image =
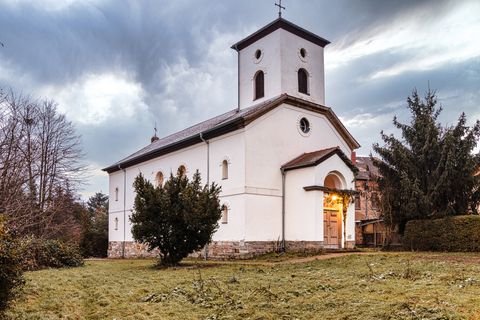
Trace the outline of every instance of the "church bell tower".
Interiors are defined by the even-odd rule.
[[[292,96],[319,104],[325,105],[324,64],[324,47],[330,42],[282,18],[280,13],[279,18],[230,47],[238,52],[238,100],[239,108],[245,108],[278,96],[285,93]]]

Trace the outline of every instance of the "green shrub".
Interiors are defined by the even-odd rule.
[[[103,232],[95,230],[87,230],[83,235],[80,245],[82,252],[83,257],[92,257],[103,258],[107,257],[108,245],[108,235]]]
[[[202,187],[200,174],[197,170],[190,181],[186,176],[180,167],[176,176],[171,175],[165,185],[156,187],[140,174],[134,181],[134,186],[136,193],[134,205],[134,211],[130,219],[133,225],[132,232],[134,239],[147,245],[149,250],[159,249],[160,265],[165,266],[174,266],[189,254],[199,250],[211,241],[213,233],[218,229],[218,221],[221,217],[222,211],[219,199],[221,188],[214,183]]]
[[[8,306],[10,301],[17,296],[24,282],[22,274],[22,269],[20,256],[20,252],[18,249],[18,242],[4,225],[0,216],[0,319],[2,316],[4,311]]]
[[[83,259],[80,250],[77,246],[57,240],[47,240],[35,238],[24,238],[21,244],[21,248],[23,259],[23,269],[31,271],[46,268],[78,267],[83,265]]]
[[[449,251],[476,252],[480,251],[480,216],[472,215],[463,215],[431,220],[415,220],[409,221],[406,225],[403,241],[404,248],[408,250],[435,251]]]
[[[84,229],[80,243],[81,250],[84,257],[97,257],[102,258],[107,257],[108,245],[108,215],[105,213],[99,212],[93,221],[89,221],[84,227]]]

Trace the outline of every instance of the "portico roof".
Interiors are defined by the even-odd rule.
[[[303,154],[284,164],[281,168],[285,171],[315,166],[323,162],[329,158],[334,155],[338,155],[340,159],[344,161],[347,166],[354,172],[358,170],[347,156],[343,152],[339,146],[335,147],[319,150]]]

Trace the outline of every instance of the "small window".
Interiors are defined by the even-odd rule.
[[[306,70],[302,68],[298,70],[298,91],[301,93],[309,95],[308,88],[308,74]]]
[[[114,230],[118,230],[118,224],[119,220],[117,216],[114,220]]]
[[[118,201],[119,190],[117,186],[115,189],[115,201]]]
[[[161,171],[157,172],[157,173],[155,177],[155,182],[157,187],[162,187],[163,185],[164,180],[164,176],[162,172]]]
[[[307,54],[306,50],[303,48],[300,49],[300,54],[302,58],[305,58]]]
[[[379,198],[377,193],[376,192],[372,192],[371,197],[371,203],[372,209],[376,210],[377,208],[378,210],[379,204]]]
[[[227,224],[228,222],[228,214],[229,212],[228,207],[227,205],[223,205],[222,208],[222,212],[221,223],[223,224]]]
[[[301,118],[299,125],[300,126],[300,130],[305,134],[309,133],[310,131],[310,124],[307,118]]]
[[[222,179],[228,179],[228,162],[227,160],[223,160],[222,165]]]
[[[264,72],[262,71],[258,71],[255,76],[254,80],[255,88],[255,93],[254,100],[264,97]]]
[[[355,198],[355,210],[361,210],[361,200],[359,195],[356,195]]]
[[[260,59],[261,55],[262,55],[262,51],[259,49],[257,49],[255,53],[255,57],[257,60]]]
[[[184,165],[180,165],[177,171],[177,175],[181,176],[182,177],[186,177],[186,167]]]

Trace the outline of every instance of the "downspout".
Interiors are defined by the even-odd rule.
[[[285,168],[281,168],[282,180],[282,241],[281,248],[282,252],[285,252],[286,251],[285,230],[285,193],[286,177],[286,173],[284,169]]]
[[[122,168],[121,167],[120,163],[118,166],[119,170],[122,170],[124,174],[124,178],[123,197],[123,233],[122,252],[122,258],[125,258],[125,252],[126,232],[126,170]]]
[[[210,162],[210,158],[209,153],[210,155],[209,148],[209,141],[204,139],[203,137],[203,133],[201,131],[199,135],[199,136],[202,141],[207,145],[207,187],[209,184],[209,172]],[[205,245],[205,250],[204,259],[207,260],[208,258],[208,244]]]
[[[235,44],[234,48],[237,52],[237,114],[240,110],[240,53],[237,46]]]

